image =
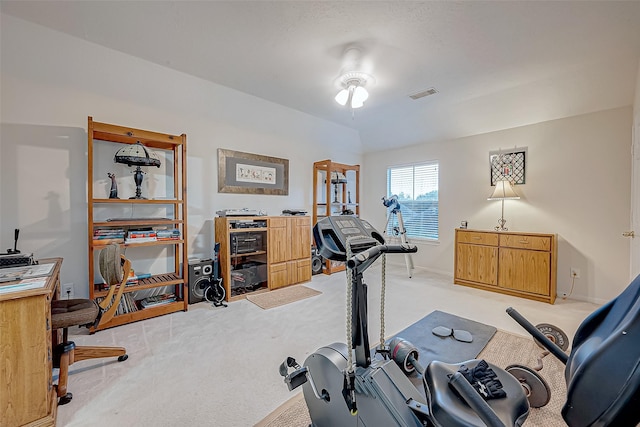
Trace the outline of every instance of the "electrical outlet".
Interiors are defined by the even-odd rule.
[[[580,270],[577,268],[572,267],[570,270],[570,276],[571,278],[580,279]]]
[[[73,299],[74,297],[74,287],[73,283],[66,283],[61,286],[61,299]]]

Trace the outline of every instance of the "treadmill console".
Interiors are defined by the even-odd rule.
[[[319,251],[320,255],[327,259],[335,261],[347,261],[347,240],[350,239],[352,254],[358,253],[380,244],[384,244],[384,239],[382,235],[366,221],[354,216],[330,216],[319,220],[313,229],[313,233],[316,245]]]

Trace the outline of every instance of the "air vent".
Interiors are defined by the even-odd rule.
[[[415,100],[438,93],[438,91],[434,88],[432,87],[428,89],[408,96],[412,99]]]

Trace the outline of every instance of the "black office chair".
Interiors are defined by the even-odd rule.
[[[117,357],[119,362],[128,359],[125,348],[119,347],[76,346],[74,342],[68,340],[68,328],[74,326],[98,327],[112,319],[115,314],[121,299],[131,268],[131,262],[120,254],[119,244],[111,244],[101,251],[99,257],[101,275],[110,288],[106,297],[99,303],[89,299],[53,300],[52,305],[51,321],[53,330],[63,329],[63,342],[57,345],[54,351],[54,367],[60,368],[57,389],[59,400],[58,404],[63,405],[70,402],[72,398],[72,393],[67,392],[67,386],[69,366],[75,362],[92,358]]]
[[[573,340],[571,352],[568,356],[558,347],[514,310],[510,308],[506,311],[553,354],[566,364],[565,375],[567,386],[567,399],[562,411],[562,416],[569,427],[590,426],[634,427],[640,423],[640,354],[640,276],[638,276],[619,296],[593,313],[582,322]]]

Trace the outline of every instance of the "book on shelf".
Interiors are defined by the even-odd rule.
[[[141,238],[156,237],[157,235],[155,231],[129,231],[127,234],[127,238],[131,239],[136,238]]]
[[[173,302],[177,300],[175,294],[160,294],[162,295],[157,295],[144,298],[138,301],[142,308],[146,308],[159,305],[167,304]]]
[[[156,232],[151,229],[136,229],[134,230],[129,230],[125,239],[125,243],[138,243],[153,242],[157,240]]]
[[[136,243],[140,243],[153,242],[157,241],[157,239],[154,235],[153,237],[146,237],[126,238],[123,242],[129,244]]]
[[[108,238],[104,239],[95,239],[93,240],[93,244],[97,246],[102,245],[108,245],[113,243],[120,244],[124,243],[125,240],[122,238]]]
[[[179,239],[181,235],[180,231],[181,230],[173,228],[175,229],[162,229],[156,230],[156,237],[159,239]]]
[[[100,228],[96,228],[98,229],[94,229],[93,236],[94,239],[113,238],[125,238],[125,229]]]
[[[124,228],[97,228],[93,230],[93,235],[96,236],[103,234],[124,234],[125,231]]]
[[[150,273],[142,273],[134,274],[136,273],[132,270],[126,283],[127,286],[137,284],[139,280],[148,278],[152,277]]]

